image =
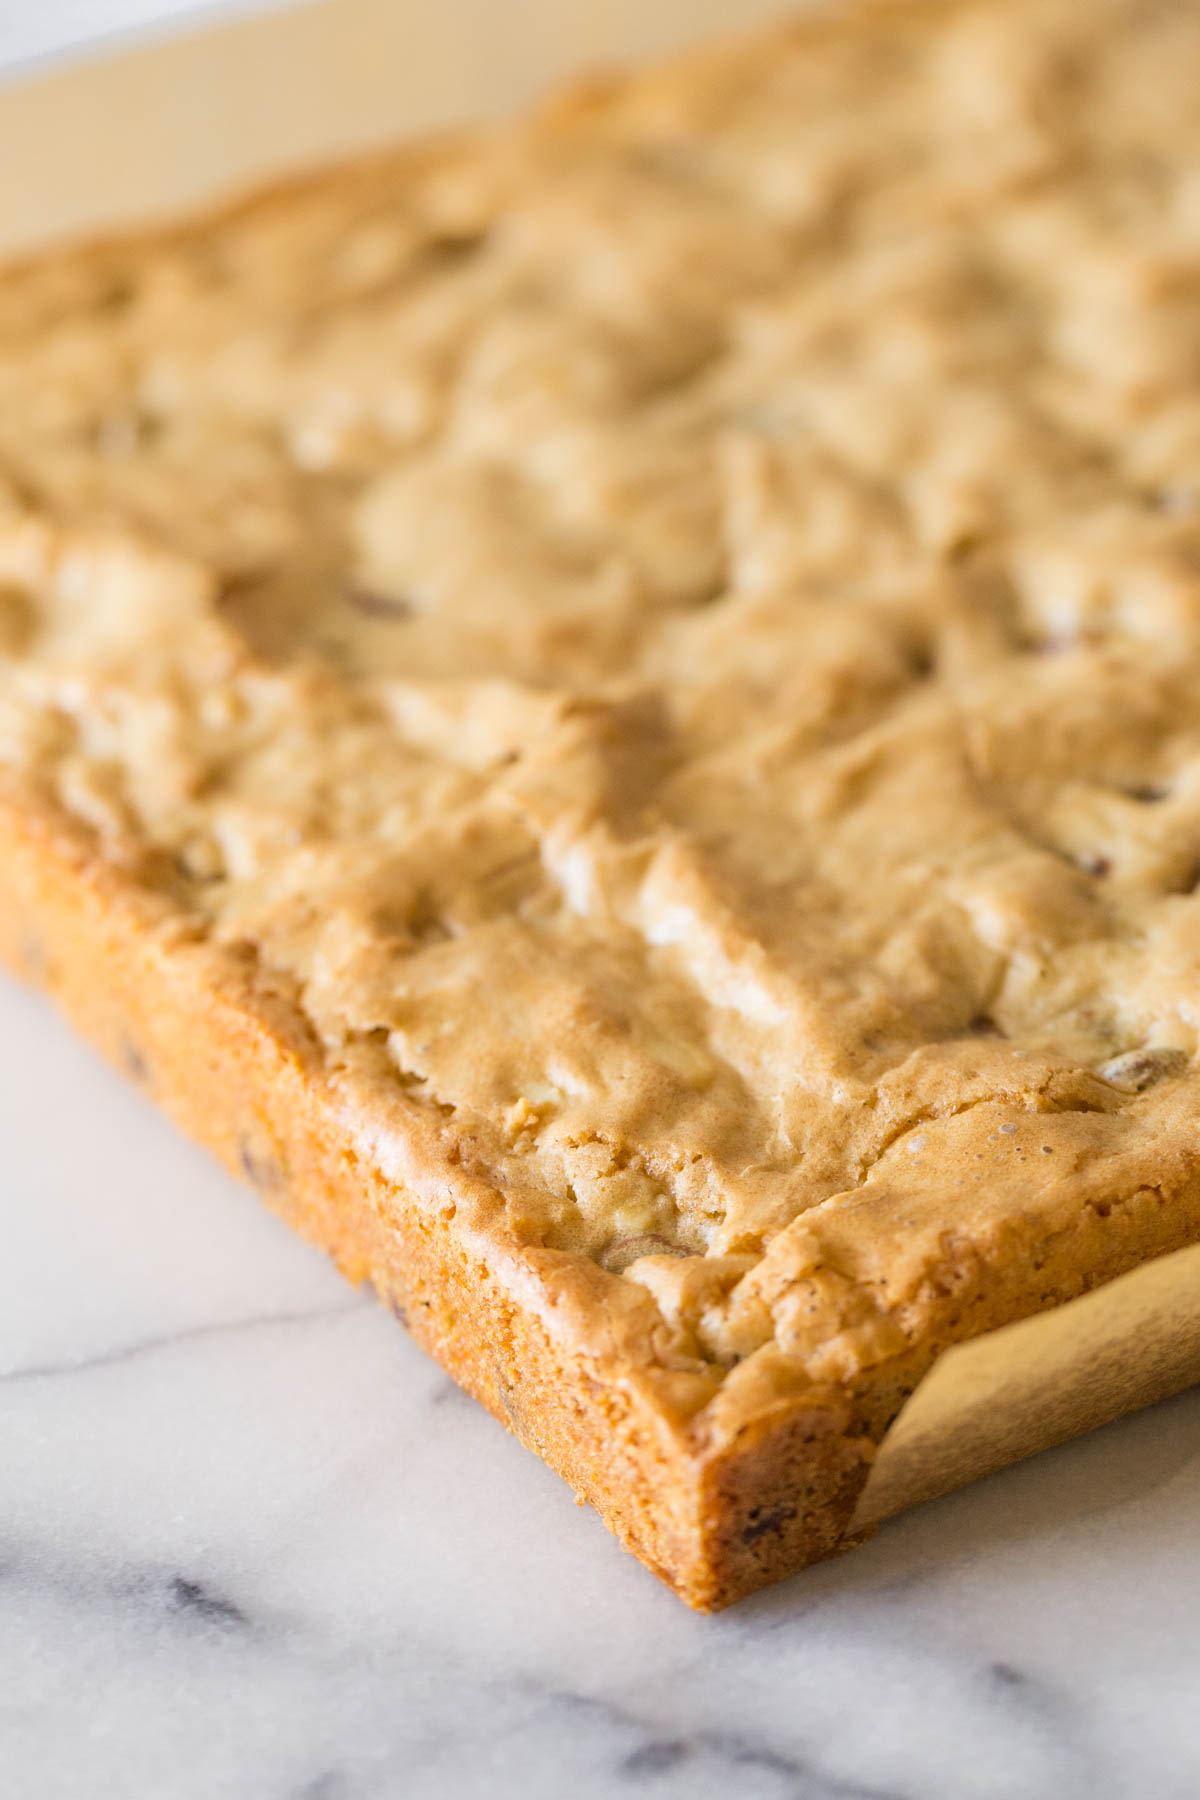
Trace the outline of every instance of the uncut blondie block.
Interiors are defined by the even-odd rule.
[[[1070,1299],[1200,1235],[1200,196],[1200,9],[1145,0],[942,0],[842,10],[642,76],[595,83],[521,126],[372,159],[150,236],[47,255],[0,276],[0,948],[191,1132],[399,1312],[440,1362],[596,1505],[623,1541],[695,1606],[714,1607],[847,1544],[876,1445],[946,1347]]]

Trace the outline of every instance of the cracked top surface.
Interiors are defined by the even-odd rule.
[[[588,89],[533,125],[337,172],[177,233],[39,260],[0,281],[0,756],[89,829],[106,858],[168,894],[216,941],[245,946],[309,1021],[331,1069],[380,1072],[497,1188],[519,1241],[580,1253],[647,1290],[691,1356],[722,1369],[772,1341],[820,1377],[890,1354],[908,1339],[950,1249],[996,1258],[1032,1218],[1051,1234],[1130,1195],[1182,1191],[1195,1168],[1200,908],[1200,7],[1149,0],[966,0],[812,21],[664,72]]]

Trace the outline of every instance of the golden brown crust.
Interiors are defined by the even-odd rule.
[[[840,1547],[866,1472],[870,1447],[844,1433],[845,1416],[834,1405],[778,1406],[741,1430],[732,1451],[705,1457],[671,1424],[651,1393],[638,1390],[637,1369],[584,1351],[546,1329],[545,1318],[462,1229],[454,1204],[427,1207],[354,1146],[344,1116],[292,1014],[258,991],[252,970],[234,960],[223,969],[165,913],[93,855],[69,821],[29,810],[9,797],[0,806],[0,957],[16,973],[44,988],[110,1061],[306,1237],[329,1252],[348,1280],[371,1283],[423,1347],[503,1423],[556,1468],[599,1512],[621,1541],[694,1606],[712,1609]]]
[[[1200,976],[1200,407],[1187,238],[1197,16],[1163,4],[941,1],[810,23],[640,79],[596,85],[526,129],[365,162],[164,234],[33,262],[0,281],[0,759],[11,773],[0,868],[11,872],[10,961],[37,938],[43,978],[85,1030],[357,1279],[371,1278],[454,1375],[544,1454],[695,1605],[716,1605],[840,1545],[881,1433],[944,1346],[1059,1302],[1200,1234],[1195,982]]]
[[[740,1396],[706,1442],[678,1429],[660,1395],[640,1389],[627,1346],[607,1358],[594,1354],[597,1329],[613,1328],[605,1294],[576,1305],[568,1332],[550,1336],[543,1307],[464,1232],[454,1204],[429,1207],[371,1158],[369,1127],[358,1147],[295,1013],[262,990],[244,959],[218,966],[166,910],[96,857],[75,825],[9,793],[0,804],[0,957],[14,972],[44,988],[108,1059],[307,1238],[329,1252],[348,1280],[371,1283],[427,1351],[598,1510],[619,1539],[695,1608],[713,1610],[858,1541],[848,1532],[879,1435],[937,1351],[929,1344],[899,1369],[882,1369],[853,1407],[830,1391],[796,1395],[759,1368],[756,1392]],[[1029,1247],[1043,1274],[1042,1304],[1053,1304],[1193,1237],[1191,1206],[1164,1206],[1139,1206],[1119,1245],[1090,1218],[1093,1243],[1084,1250],[1073,1237]],[[961,1336],[1017,1316],[1020,1302],[996,1282]]]

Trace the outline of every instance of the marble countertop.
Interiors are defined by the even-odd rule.
[[[0,986],[0,1447],[0,1793],[15,1800],[592,1800],[616,1794],[674,1800],[1187,1800],[1200,1793],[1200,1390],[891,1523],[868,1547],[710,1619],[693,1616],[618,1546],[557,1479],[452,1385],[382,1309],[354,1292],[77,1043],[39,998]]]

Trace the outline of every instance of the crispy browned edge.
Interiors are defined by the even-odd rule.
[[[862,1540],[852,1523],[880,1438],[922,1376],[947,1345],[1059,1304],[1196,1237],[1200,1178],[1194,1157],[1165,1156],[1162,1187],[1141,1187],[1101,1207],[1084,1206],[1068,1228],[1015,1230],[996,1258],[946,1259],[925,1324],[908,1348],[842,1389],[805,1385],[780,1352],[768,1355],[761,1378],[724,1404],[699,1377],[664,1366],[648,1295],[577,1256],[516,1243],[503,1230],[503,1203],[456,1154],[454,1127],[440,1140],[365,1088],[361,1073],[343,1084],[329,1071],[300,1014],[262,979],[253,955],[215,945],[163,894],[105,859],[79,826],[47,799],[16,786],[0,789],[0,962],[50,994],[78,1029],[177,1122],[358,1283],[369,1282],[445,1370],[593,1504],[622,1543],[696,1609],[713,1610]]]
[[[532,1255],[524,1271],[501,1254],[490,1258],[471,1210],[406,1189],[368,1150],[382,1135],[348,1128],[344,1099],[324,1076],[297,1018],[258,985],[253,964],[190,934],[167,904],[97,856],[65,817],[5,794],[0,797],[0,959],[52,996],[76,1027],[236,1175],[251,1179],[274,1210],[329,1254],[349,1280],[369,1281],[446,1370],[594,1505],[622,1542],[694,1607],[712,1610],[842,1547],[872,1452],[837,1406],[780,1398],[718,1443],[698,1441],[630,1364],[628,1342],[586,1344],[587,1323],[602,1324],[616,1281],[584,1267],[604,1285],[593,1296],[551,1295]],[[584,1262],[554,1254],[553,1265]]]

